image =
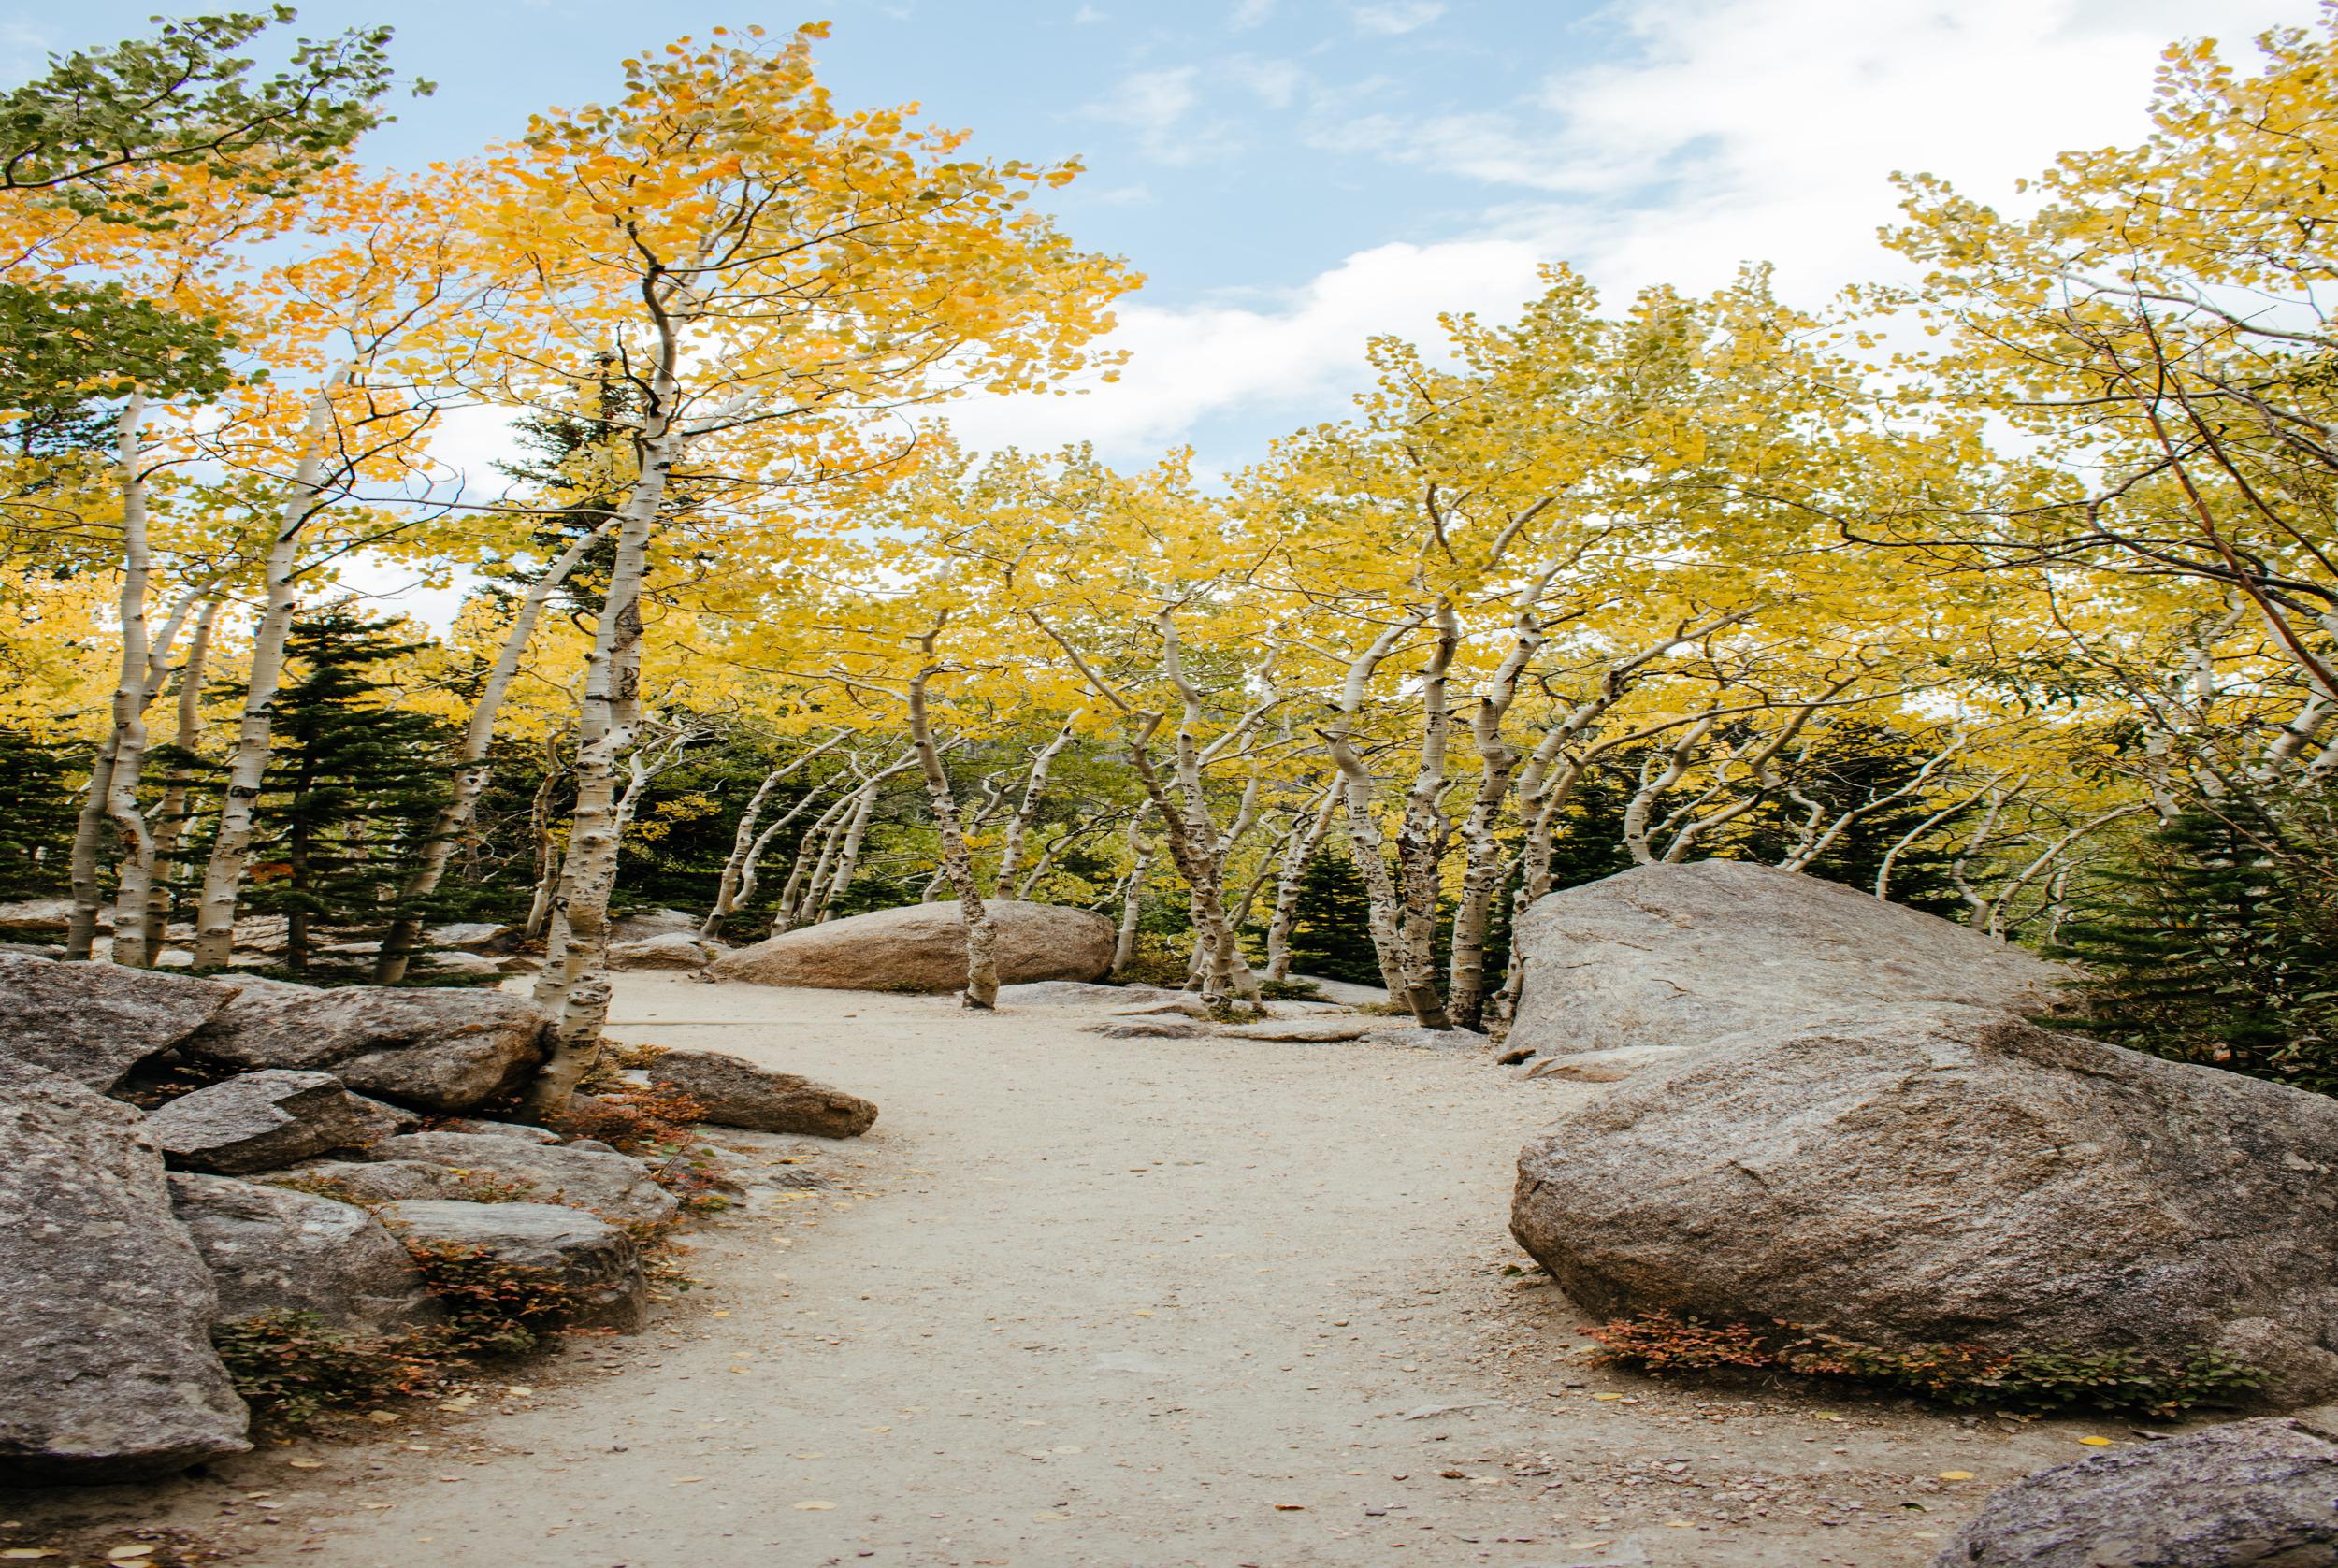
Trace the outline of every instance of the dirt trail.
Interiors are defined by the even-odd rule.
[[[1673,1388],[1584,1367],[1575,1312],[1552,1291],[1508,1279],[1507,1201],[1517,1145],[1582,1086],[1513,1084],[1477,1059],[1388,1047],[1097,1038],[1075,1012],[967,1016],[940,1000],[773,990],[642,975],[619,985],[617,1038],[725,1050],[872,1096],[884,1113],[869,1139],[820,1152],[844,1189],[761,1206],[696,1235],[689,1268],[703,1280],[644,1337],[568,1353],[527,1391],[372,1442],[267,1450],[170,1490],[169,1520],[236,1542],[235,1561],[269,1568],[323,1561],[354,1568],[673,1568],[707,1564],[1089,1565],[1606,1564],[1920,1564],[1991,1484],[2083,1454],[2081,1432],[2134,1440],[2122,1425],[1987,1421],[1792,1393]]]

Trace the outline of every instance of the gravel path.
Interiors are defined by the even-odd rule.
[[[2081,1433],[2135,1440],[2122,1425],[1980,1419],[1775,1389],[1672,1387],[1586,1366],[1575,1311],[1552,1291],[1503,1273],[1524,1260],[1505,1231],[1518,1144],[1585,1086],[1522,1084],[1469,1057],[1373,1045],[1097,1038],[1077,1011],[970,1016],[935,999],[772,990],[649,975],[620,985],[618,1039],[725,1050],[873,1097],[884,1111],[870,1137],[807,1156],[837,1187],[773,1194],[691,1236],[693,1288],[642,1339],[597,1341],[512,1377],[515,1390],[356,1443],[308,1443],[256,1454],[170,1489],[148,1520],[202,1532],[256,1568],[327,1561],[351,1568],[672,1568],[706,1564],[1088,1565],[1610,1564],[1921,1564],[1991,1484],[2085,1453]]]

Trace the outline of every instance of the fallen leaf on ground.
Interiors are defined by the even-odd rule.
[[[1276,1511],[1305,1511],[1306,1505],[1287,1503],[1274,1504]]]
[[[295,1458],[287,1460],[288,1465],[293,1468],[306,1470],[319,1469],[324,1467],[325,1461],[311,1458]]]
[[[25,1561],[48,1558],[56,1555],[53,1551],[43,1548],[12,1547],[0,1550],[0,1559]]]
[[[106,1555],[109,1561],[134,1561],[152,1554],[156,1547],[150,1544],[137,1544],[118,1546],[109,1549]]]
[[[794,1507],[799,1510],[813,1511],[832,1510],[836,1505],[831,1502],[824,1501],[805,1501],[795,1503]]]
[[[397,1423],[401,1418],[398,1413],[382,1410],[368,1412],[367,1418],[372,1422],[384,1425]]]
[[[1623,1400],[1624,1396],[1615,1393],[1598,1393],[1592,1396],[1596,1402],[1614,1402]]]
[[[2098,1435],[2089,1435],[2079,1438],[2078,1442],[2084,1446],[2114,1446],[2114,1439]]]
[[[672,1484],[679,1485],[703,1482],[706,1477],[695,1475],[688,1475],[675,1478]]]
[[[1947,1481],[1963,1481],[1970,1480],[1974,1478],[1973,1473],[1958,1470],[1939,1473],[1939,1478]]]

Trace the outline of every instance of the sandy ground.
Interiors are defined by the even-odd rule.
[[[2114,1421],[2018,1421],[1768,1388],[1663,1384],[1588,1365],[1575,1309],[1530,1275],[1505,1229],[1518,1144],[1590,1085],[1518,1084],[1477,1058],[1394,1047],[1098,1038],[1075,1011],[967,1016],[943,1000],[774,990],[648,974],[621,983],[616,1038],[724,1050],[872,1096],[884,1111],[868,1138],[810,1153],[831,1189],[771,1193],[689,1237],[698,1279],[642,1338],[589,1340],[486,1387],[468,1408],[263,1450],[161,1489],[5,1501],[0,1541],[58,1546],[57,1563],[100,1561],[110,1545],[203,1541],[225,1561],[272,1568],[320,1561],[355,1568],[668,1568],[709,1564],[1080,1565],[1617,1564],[1921,1565],[1992,1485],[2087,1453],[2081,1435],[2142,1440]]]

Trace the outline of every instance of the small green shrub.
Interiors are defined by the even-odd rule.
[[[2167,1356],[2122,1349],[2088,1354],[2065,1347],[1999,1351],[1969,1345],[1927,1345],[1896,1351],[1780,1323],[1766,1331],[1745,1323],[1710,1323],[1658,1313],[1584,1329],[1609,1362],[1652,1373],[1746,1369],[1843,1380],[1960,1406],[1982,1403],[2039,1413],[2081,1405],[2166,1419],[2196,1405],[2223,1403],[2263,1385],[2262,1373],[2203,1346],[2185,1345]]]
[[[413,1392],[436,1380],[426,1346],[409,1339],[370,1338],[334,1331],[313,1311],[280,1310],[214,1327],[211,1337],[234,1385],[262,1426],[279,1431],[306,1427],[329,1411],[361,1410],[377,1406],[397,1395]]]
[[[1321,1001],[1325,1000],[1319,987],[1312,982],[1302,980],[1279,980],[1262,977],[1259,982],[1261,1000],[1271,1001]]]
[[[447,1312],[447,1321],[439,1333],[438,1346],[443,1354],[506,1356],[535,1349],[545,1332],[565,1318],[574,1303],[569,1287],[534,1271],[518,1269],[498,1259],[483,1247],[449,1243],[429,1243],[401,1238],[420,1267],[426,1287],[440,1298]]]
[[[665,1086],[620,1082],[598,1095],[580,1096],[568,1114],[552,1119],[553,1129],[570,1137],[597,1139],[629,1154],[639,1155],[643,1149],[674,1148],[687,1142],[690,1129],[705,1119],[705,1107],[686,1094]]]

